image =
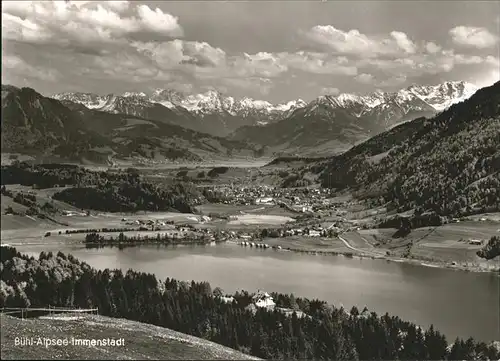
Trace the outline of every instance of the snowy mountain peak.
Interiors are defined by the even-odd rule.
[[[52,98],[62,101],[62,100],[66,100],[81,104],[90,109],[94,109],[102,107],[106,101],[105,97],[90,93],[77,92],[75,93],[61,93],[53,95]]]
[[[463,101],[473,95],[479,89],[472,84],[462,81],[452,81],[432,86],[424,86],[414,84],[404,89],[391,93],[378,90],[370,94],[364,95],[345,93],[336,96],[330,95],[320,96],[309,104],[315,105],[320,104],[349,109],[356,109],[355,113],[361,115],[365,112],[376,107],[391,103],[397,106],[407,107],[407,104],[411,103],[420,104],[421,107],[427,107],[436,111],[442,111],[457,102]]]
[[[479,88],[470,83],[462,81],[452,81],[432,86],[423,86],[413,85],[407,88],[408,91],[429,104],[437,111],[442,111],[454,104],[465,100],[472,96]]]
[[[317,98],[307,105],[305,114],[310,115],[316,114],[320,115],[331,114],[334,109],[341,109],[358,118],[367,118],[383,126],[389,126],[394,123],[408,120],[423,116],[430,116],[446,109],[456,103],[467,99],[479,89],[472,84],[461,81],[447,82],[431,86],[413,85],[395,92],[383,92],[379,90],[370,94],[365,95],[345,93],[336,96],[330,95],[324,95]]]
[[[286,103],[279,104],[275,106],[276,109],[280,111],[288,111],[293,110],[304,107],[308,104],[307,103],[301,99],[296,99],[298,100],[293,100]]]
[[[143,92],[126,92],[122,94],[122,97],[146,97],[147,95]]]

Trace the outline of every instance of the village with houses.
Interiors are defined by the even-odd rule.
[[[240,186],[221,184],[205,187],[218,197],[210,202],[214,208],[207,211],[203,208],[196,214],[186,217],[181,221],[144,217],[137,215],[125,216],[120,219],[120,223],[128,226],[130,230],[145,233],[156,232],[155,235],[180,239],[189,239],[196,242],[211,243],[230,242],[246,247],[280,250],[295,250],[288,244],[297,239],[307,243],[309,239],[318,239],[310,244],[325,243],[320,240],[342,240],[348,247],[347,251],[360,251],[356,246],[350,246],[348,235],[377,227],[378,215],[384,216],[379,208],[357,211],[352,209],[360,208],[356,202],[338,198],[329,189],[315,188],[284,188],[265,185]],[[475,247],[483,247],[488,240],[475,237],[462,238],[456,242]],[[63,215],[70,217],[94,216],[91,212],[63,211]],[[453,218],[443,222],[458,225],[463,219]],[[367,254],[379,256],[387,253],[370,250]],[[282,222],[268,222],[273,217],[282,217]],[[369,245],[370,249],[385,241],[379,240]],[[485,222],[486,218],[480,218],[478,222]]]

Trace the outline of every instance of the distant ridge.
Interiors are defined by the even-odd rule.
[[[232,134],[232,139],[251,141],[257,144],[275,149],[279,151],[287,151],[288,155],[296,154],[302,156],[324,156],[345,150],[357,143],[400,123],[421,117],[432,117],[452,105],[467,99],[478,90],[474,85],[464,82],[448,82],[433,86],[418,86],[414,85],[393,93],[376,92],[368,95],[342,94],[335,96],[328,95],[319,97],[280,121],[268,124],[262,127],[254,126],[241,127]]]
[[[133,116],[120,113],[111,113],[88,108],[82,105],[66,100],[61,101],[43,96],[30,88],[18,88],[8,85],[2,85],[2,152],[26,154],[47,160],[87,161],[103,164],[112,164],[116,160],[159,162],[178,160],[199,161],[216,157],[253,156],[255,149],[244,142],[233,141],[188,129],[174,124],[170,120],[175,114],[161,121],[157,121],[140,116]],[[147,108],[144,115],[148,116],[156,110]]]
[[[385,128],[404,120],[408,120],[424,115],[433,115],[455,103],[471,96],[478,89],[473,84],[462,82],[447,82],[433,86],[422,86],[414,85],[393,93],[376,92],[368,95],[342,94],[335,96],[330,95],[322,96],[308,103],[300,99],[293,100],[280,104],[272,104],[268,101],[251,99],[247,97],[238,99],[213,90],[198,94],[189,94],[167,89],[158,89],[148,94],[144,92],[126,92],[120,95],[115,94],[101,95],[90,93],[61,93],[53,95],[54,99],[70,101],[84,105],[88,108],[114,113],[122,113],[162,121],[168,118],[170,123],[215,135],[227,135],[243,127],[264,127],[292,117],[295,111],[306,108],[305,115],[314,115],[319,105],[338,110],[343,110],[355,118],[366,118],[376,126]],[[251,133],[236,137],[240,139],[250,135],[252,141],[258,144],[262,143],[256,136],[253,140]]]
[[[402,124],[375,136],[342,154],[316,164],[315,171],[320,173],[323,185],[338,189],[350,189],[365,197],[373,198],[375,203],[399,211],[415,210],[420,211],[432,211],[444,216],[449,216],[500,211],[500,81],[491,86],[480,89],[470,98],[449,108],[431,119],[421,118]]]

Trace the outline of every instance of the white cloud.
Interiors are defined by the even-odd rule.
[[[140,53],[154,61],[159,68],[170,70],[182,63],[183,60],[187,60],[190,59],[183,54],[184,42],[177,39],[172,41],[162,43],[144,42],[132,42],[131,45]]]
[[[222,65],[226,62],[226,55],[225,51],[219,48],[215,48],[205,42],[188,42],[184,41],[182,44],[182,50],[185,56],[186,56],[197,64],[202,67],[216,67]]]
[[[391,78],[404,76],[409,77],[418,77],[424,75],[434,75],[442,73],[447,73],[451,71],[458,65],[464,66],[467,65],[475,65],[479,64],[491,66],[497,64],[498,58],[491,56],[483,57],[475,55],[467,55],[456,53],[451,50],[442,50],[436,53],[417,53],[407,57],[398,59],[371,58],[359,60],[355,65],[363,71],[367,72],[380,71]]]
[[[373,75],[365,73],[361,73],[355,77],[355,80],[363,84],[371,84],[373,83],[375,79],[374,79]]]
[[[289,70],[288,67],[277,57],[273,54],[266,52],[260,52],[255,54],[250,54],[244,53],[243,56],[235,56],[231,58],[232,66],[238,75],[243,77],[247,76],[270,77],[275,77]]]
[[[298,57],[288,64],[290,68],[296,68],[322,74],[338,74],[341,65],[346,70],[353,69],[344,73],[355,75],[354,79],[361,84],[388,87],[404,84],[408,78],[449,73],[459,66],[463,69],[479,65],[493,66],[497,64],[498,59],[492,56],[461,54],[449,49],[444,49],[437,42],[421,40],[417,44],[410,39],[407,34],[399,31],[393,31],[388,34],[364,34],[357,30],[344,31],[331,25],[319,25],[312,28],[304,34],[309,41],[308,46],[319,45],[320,53],[306,53],[299,62]],[[450,31],[457,43],[484,48],[495,44],[498,39],[483,28],[457,27]],[[338,56],[331,66],[327,66],[325,59],[333,59],[333,54]]]
[[[201,81],[218,81],[238,87],[256,88],[261,85],[264,92],[269,86],[264,79],[275,77],[287,71],[287,66],[274,54],[263,52],[252,54],[229,55],[220,48],[216,48],[205,42],[185,41],[178,39],[162,43],[142,42],[135,42],[131,45],[141,54],[152,60],[155,66],[165,71],[180,71],[186,73]]]
[[[449,33],[452,39],[455,44],[467,47],[474,47],[480,49],[490,48],[495,46],[498,41],[498,36],[491,33],[485,28],[481,27],[463,26],[458,26],[451,29]]]
[[[414,43],[411,36],[395,30],[384,34],[363,34],[357,30],[344,31],[329,25],[319,25],[302,34],[309,40],[306,47],[293,51],[263,51],[232,53],[228,50],[200,41],[179,39],[183,31],[176,17],[157,8],[126,1],[77,1],[39,2],[2,2],[2,40],[6,46],[4,68],[13,75],[33,78],[92,84],[101,81],[118,84],[131,84],[135,88],[162,87],[190,91],[211,85],[219,89],[225,88],[242,94],[246,91],[267,95],[274,87],[286,90],[285,86],[315,83],[305,87],[324,94],[339,94],[339,89],[329,86],[341,78],[351,81],[353,87],[366,89],[402,86],[410,79],[421,77],[428,79],[435,75],[452,72],[454,77],[483,68],[485,74],[491,69],[500,67],[498,56],[488,55],[484,53],[468,54],[444,48],[438,42],[421,39]],[[487,48],[498,41],[493,34],[485,35],[486,29],[458,27],[450,31],[457,44]],[[483,82],[489,82],[498,72],[493,71]]]
[[[158,9],[152,10],[146,5],[131,6],[128,1],[87,2],[43,1],[39,2],[19,1],[21,2],[2,2],[2,40],[32,43],[37,44],[55,44],[67,46],[77,43],[85,45],[99,43],[107,44],[113,42],[119,44],[126,43],[129,35],[140,33],[158,36],[171,37],[181,36],[183,31],[178,22],[177,18]],[[131,15],[123,15],[126,10]]]
[[[151,31],[151,32],[173,36],[182,36],[183,32],[180,26],[179,26],[177,17],[175,17],[167,13],[164,13],[161,9],[157,8],[154,11],[146,5],[138,5],[137,10],[142,27],[142,29]]]
[[[454,60],[455,64],[463,64],[467,65],[472,64],[480,64],[487,60],[479,56],[471,56],[460,54],[455,54],[454,56]]]
[[[395,39],[397,45],[403,50],[407,53],[412,54],[416,52],[416,46],[408,37],[405,33],[397,31],[393,31],[390,35]]]
[[[500,59],[496,57],[492,56],[487,56],[484,61],[487,65],[491,65],[497,68],[497,69],[500,68]]]
[[[211,74],[218,76],[222,75],[220,71],[227,68],[227,55],[222,49],[213,47],[205,42],[185,41],[177,39],[170,41],[161,43],[151,42],[133,42],[132,46],[141,54],[152,60],[160,69],[168,71],[173,70],[191,70],[195,76],[207,76]]]
[[[270,80],[265,78],[250,77],[248,78],[225,78],[221,80],[222,84],[223,84],[255,92],[262,94],[260,95],[265,95],[269,94],[273,84]],[[220,87],[217,88],[220,89]]]
[[[378,55],[391,55],[410,54],[415,52],[417,48],[415,44],[411,41],[405,33],[397,31],[391,32],[389,37],[379,36],[381,35],[369,36],[361,33],[357,30],[353,30],[345,31],[338,29],[331,25],[316,25],[304,34],[307,39],[314,43],[322,45],[338,53],[354,55],[366,57],[374,57]]]
[[[407,77],[404,75],[400,75],[402,76],[397,76],[389,78],[378,83],[376,85],[383,88],[386,87],[394,87],[401,86],[407,81]]]
[[[477,78],[472,80],[478,87],[485,87],[490,86],[499,81],[500,81],[500,71],[498,67],[496,67],[487,72],[482,74],[481,76]]]
[[[47,32],[44,28],[38,25],[34,22],[28,19],[23,19],[14,15],[6,13],[2,13],[2,40],[7,39],[13,39],[15,40],[22,39],[27,42],[32,42],[36,43],[41,42],[45,42],[51,38],[51,34]]]
[[[125,12],[125,11],[129,9],[130,4],[129,1],[123,0],[109,0],[105,2],[106,6],[110,7],[113,10],[119,13]]]
[[[357,67],[348,64],[349,61],[344,57],[333,57],[323,53],[319,53],[299,51],[295,53],[279,53],[276,55],[280,58],[281,62],[290,68],[302,70],[302,71],[317,74],[341,75],[352,76],[357,75]]]
[[[334,96],[339,94],[340,92],[341,91],[337,88],[333,87],[325,87],[321,89],[321,94],[326,95],[334,95]]]
[[[53,82],[59,79],[61,74],[57,70],[53,69],[41,68],[29,64],[21,58],[15,55],[10,55],[2,54],[2,74],[10,78],[11,78],[16,76],[20,78],[27,78],[32,77],[40,80]]]
[[[427,42],[425,46],[426,51],[431,54],[434,54],[440,51],[442,48],[438,45],[433,42]]]
[[[193,91],[193,84],[187,83],[183,83],[175,81],[173,82],[168,82],[167,84],[167,88],[170,89],[185,93],[188,93]]]

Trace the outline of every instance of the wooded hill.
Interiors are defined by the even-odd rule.
[[[257,150],[245,142],[231,140],[199,132],[173,124],[172,113],[168,113],[162,118],[149,119],[120,113],[115,114],[89,109],[79,104],[47,98],[30,88],[20,88],[2,84],[2,152],[26,154],[41,159],[72,161],[87,161],[105,164],[111,159],[140,159],[173,160],[178,159],[196,161],[216,156],[227,157],[232,155],[253,156]]]
[[[323,186],[335,188],[340,190],[351,189],[360,197],[371,198],[375,204],[387,204],[388,208],[403,211],[414,209],[418,212],[433,211],[440,215],[455,216],[478,213],[500,211],[500,81],[493,85],[479,90],[469,99],[453,106],[431,119],[421,118],[401,125],[378,135],[340,155],[333,157],[326,161],[319,161],[316,165],[309,168],[319,174]]]
[[[159,211],[175,210],[186,213],[195,212],[194,206],[199,204],[203,197],[193,184],[182,182],[177,182],[166,185],[157,185],[143,180],[133,168],[125,171],[103,171],[99,172],[91,171],[79,166],[60,164],[30,165],[25,162],[1,167],[1,185],[18,184],[38,188],[69,187],[53,195],[53,199],[62,201],[82,209],[87,209],[112,212]]]

